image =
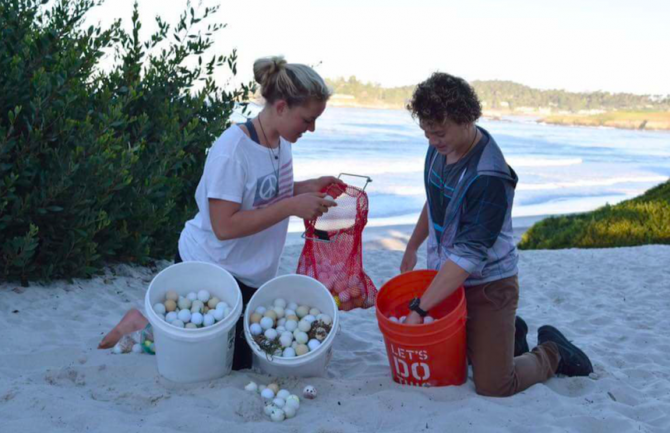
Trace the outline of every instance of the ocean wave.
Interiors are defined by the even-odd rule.
[[[668,180],[668,176],[642,176],[640,177],[624,177],[597,179],[589,179],[566,182],[554,182],[534,184],[525,184],[521,183],[517,186],[517,190],[533,191],[550,190],[565,188],[594,187],[610,186],[618,184],[631,183],[660,183]]]
[[[515,157],[506,158],[510,165],[515,168],[520,167],[559,167],[564,166],[579,165],[583,163],[582,158],[554,159],[535,158]]]

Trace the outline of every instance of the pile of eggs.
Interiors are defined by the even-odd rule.
[[[225,302],[216,297],[212,297],[207,290],[201,290],[198,292],[191,292],[185,297],[180,295],[174,290],[167,291],[163,302],[156,303],[153,307],[156,314],[174,327],[192,329],[211,326],[227,317],[231,312],[230,306]]]
[[[374,294],[367,294],[363,287],[363,282],[360,275],[343,276],[346,264],[342,262],[332,264],[326,261],[319,262],[318,276],[318,280],[328,288],[334,294],[334,298],[339,308],[346,311],[355,308],[365,308],[372,307],[375,302]]]
[[[295,417],[300,407],[300,398],[296,395],[291,393],[285,389],[280,389],[278,384],[272,383],[267,386],[263,385],[259,385],[254,382],[250,382],[245,388],[247,391],[260,393],[265,402],[264,412],[273,422],[280,422]],[[316,389],[312,386],[307,386],[303,392],[304,397],[312,399],[316,397]]]
[[[402,316],[399,318],[398,318],[392,315],[388,316],[389,320],[396,323],[404,324],[407,316]],[[423,318],[423,324],[427,324],[432,323],[436,320],[428,314],[427,316]]]
[[[321,313],[319,309],[304,305],[299,305],[293,302],[289,303],[281,297],[274,300],[272,305],[266,307],[260,306],[250,315],[249,324],[249,330],[264,351],[268,352],[267,347],[274,347],[274,351],[270,355],[288,358],[304,355],[319,348],[328,335],[332,327],[332,319],[329,315]]]

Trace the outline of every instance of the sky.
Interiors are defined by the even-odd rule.
[[[227,54],[235,47],[239,52],[238,79],[252,80],[252,64],[257,57],[283,54],[288,61],[313,65],[322,76],[330,78],[355,76],[362,81],[378,83],[385,87],[417,84],[437,70],[460,76],[468,80],[509,80],[540,89],[562,89],[570,91],[601,91],[670,95],[670,23],[670,0],[404,0],[298,0],[208,1],[192,2],[193,6],[221,6],[214,19],[228,26],[216,34],[212,53]],[[158,15],[173,24],[186,6],[186,0],[139,0],[141,18],[145,36],[155,29],[154,17]],[[88,21],[107,25],[115,18],[121,18],[129,26],[133,0],[108,0],[88,14]]]

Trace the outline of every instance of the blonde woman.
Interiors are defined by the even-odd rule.
[[[269,57],[256,60],[253,67],[255,80],[259,85],[265,104],[259,115],[243,124],[231,126],[217,139],[208,153],[203,173],[195,194],[198,212],[192,220],[187,221],[180,237],[175,262],[188,261],[203,261],[217,264],[230,272],[236,279],[241,289],[245,307],[259,286],[276,276],[287,233],[289,216],[295,216],[305,219],[313,219],[322,215],[335,203],[324,198],[323,189],[333,183],[346,187],[339,179],[329,176],[294,183],[291,146],[307,132],[315,132],[317,120],[324,111],[331,92],[322,78],[311,68],[303,64],[288,63],[281,57]],[[243,337],[243,323],[241,318],[237,324],[233,369],[238,370],[251,367],[251,352]],[[119,339],[121,334],[139,329],[146,325],[146,320],[137,312],[126,316],[110,335],[115,335],[103,344],[108,346]]]

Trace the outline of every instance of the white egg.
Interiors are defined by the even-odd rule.
[[[265,330],[264,336],[268,339],[268,340],[273,341],[277,338],[278,334],[276,330],[272,328]]]
[[[180,320],[178,319],[171,322],[171,325],[180,328],[184,328],[185,324]]]
[[[253,381],[251,382],[245,386],[245,390],[253,392],[256,392],[258,389],[258,385],[254,382]]]
[[[192,305],[192,301],[187,298],[180,298],[178,302],[178,305],[179,309],[190,309],[191,305]]]
[[[273,405],[271,401],[267,401],[265,406],[264,409],[264,413],[268,416],[270,416],[272,412],[276,407]]]
[[[275,307],[274,310],[276,314],[278,319],[280,319],[284,318],[285,314],[285,312],[284,308],[279,307]]]
[[[136,344],[133,345],[132,350],[133,353],[142,353],[142,347],[141,345],[136,343]]]
[[[197,295],[198,300],[204,303],[207,303],[210,299],[211,296],[210,295],[209,291],[205,290],[200,290]]]
[[[257,323],[253,323],[255,324],[251,324],[249,328],[252,335],[257,336],[255,335],[260,335],[263,331],[262,327]]]
[[[201,325],[203,322],[203,315],[200,313],[197,312],[192,314],[190,319],[191,323],[195,324],[196,325]]]
[[[166,313],[165,305],[161,303],[156,303],[153,307],[154,311],[156,314],[163,315]]]
[[[295,349],[294,350],[294,352],[297,348],[299,344],[298,342],[294,340],[291,345],[291,348]]]
[[[265,330],[272,328],[274,326],[274,322],[272,318],[268,317],[263,317],[260,322],[261,327]]]
[[[115,354],[120,354],[122,353],[122,349],[120,345],[118,343],[113,347],[112,352]]]
[[[299,322],[298,327],[299,330],[305,332],[309,332],[309,331],[311,328],[311,323],[303,319]]]
[[[213,315],[209,313],[208,313],[204,315],[203,321],[203,325],[206,327],[211,326],[215,323],[215,319]]]
[[[295,340],[300,344],[306,344],[308,341],[308,337],[307,333],[299,330],[296,330],[293,335],[294,335]]]
[[[309,315],[315,316],[315,317],[320,315],[321,313],[319,309],[315,308],[311,308],[309,311]]]
[[[281,355],[282,357],[287,358],[291,358],[296,357],[296,353],[293,347],[286,347],[283,351]]]
[[[175,312],[170,312],[166,314],[165,319],[166,322],[171,323],[176,320],[177,320],[177,313]]]
[[[222,310],[226,308],[229,308],[229,305],[224,301],[219,301],[216,305],[215,309],[220,309]]]
[[[429,324],[434,322],[435,320],[434,318],[430,316],[426,316],[423,320],[424,325],[425,324]]]
[[[399,323],[405,323],[406,319],[406,316],[402,316],[399,320]]]
[[[302,318],[304,319],[301,319],[310,323],[310,324],[316,321],[316,317],[310,314],[309,314]]]
[[[185,324],[185,328],[188,329],[196,329],[199,327],[190,321],[189,323]]]
[[[273,422],[280,422],[284,421],[285,417],[285,413],[282,409],[278,408],[274,408],[271,412],[271,413],[270,417]]]
[[[285,317],[291,316],[292,315],[296,316],[296,314],[294,310],[286,309],[285,310]]]
[[[315,339],[309,340],[308,345],[308,346],[311,352],[317,349],[321,345],[320,341],[316,340],[317,339]]]
[[[197,294],[194,292],[190,292],[189,294],[188,292],[187,299],[193,301],[197,300]]]
[[[284,399],[279,397],[275,397],[272,402],[275,406],[279,408],[283,408],[285,405],[286,404]]]
[[[319,316],[321,316],[319,320],[323,323],[323,324],[328,325],[332,323],[332,317],[326,314],[322,314]]]
[[[303,396],[308,399],[312,399],[316,398],[317,394],[316,388],[310,385],[309,385],[304,388],[303,392]]]
[[[283,348],[285,348],[290,347],[293,341],[293,337],[292,335],[288,336],[286,334],[282,334],[280,338],[280,343]]]
[[[266,388],[262,390],[261,395],[264,398],[270,400],[274,399],[275,395],[275,394],[273,390],[269,388]]]
[[[295,310],[298,317],[302,319],[304,316],[308,315],[309,311],[309,309],[307,306],[301,305]]]
[[[296,408],[292,406],[285,406],[281,409],[284,411],[286,419],[292,419],[290,418],[296,417],[295,416],[297,412]]]
[[[291,302],[287,304],[287,309],[294,311],[298,308],[298,307],[297,303],[293,302]]]
[[[192,302],[191,307],[190,309],[191,313],[197,312],[201,312],[203,311],[204,303],[198,300],[196,300]]]
[[[210,314],[212,314],[212,315],[217,322],[223,320],[224,316],[225,318],[224,311],[225,310],[220,309],[216,308],[218,309],[213,310],[213,313],[210,309]]]
[[[289,391],[285,389],[280,389],[276,394],[276,396],[285,400],[291,395]]]
[[[191,319],[191,313],[189,310],[185,309],[184,310],[180,310],[178,314],[178,319],[182,321],[184,323],[189,323]]]
[[[391,316],[390,315],[389,320],[396,323],[399,323],[399,319],[397,317]]]
[[[261,306],[260,306],[256,308],[255,312],[261,315],[265,315],[263,314],[268,310],[265,307]]]
[[[275,328],[279,334],[282,334],[283,332],[287,332],[285,327],[283,326],[277,326],[279,327]]]
[[[290,407],[294,407],[296,410],[299,409],[300,405],[300,400],[298,396],[293,394],[291,395],[285,399],[286,401],[286,406]]]
[[[335,198],[332,196],[328,194],[326,194],[324,198],[331,201],[335,201]]]
[[[293,320],[287,320],[284,325],[287,331],[291,332],[295,331],[298,327],[298,322],[297,322]]]
[[[274,307],[279,307],[283,309],[286,308],[287,304],[287,302],[285,299],[281,298],[278,298],[274,300]]]

